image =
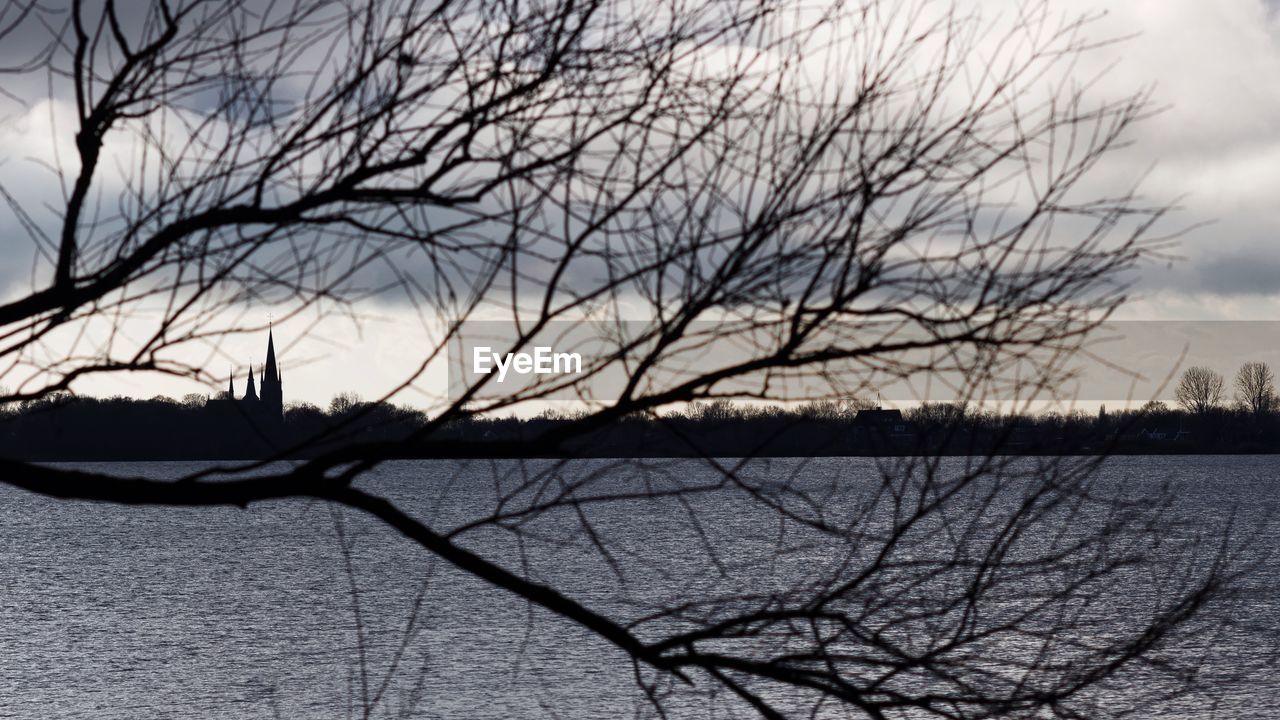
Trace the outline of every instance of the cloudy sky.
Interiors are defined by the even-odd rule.
[[[1186,228],[1175,253],[1181,257],[1168,265],[1151,267],[1144,272],[1128,315],[1172,319],[1277,319],[1280,313],[1280,143],[1280,31],[1273,5],[1259,0],[1225,0],[1209,3],[1186,0],[1144,0],[1108,4],[1109,23],[1121,32],[1130,27],[1137,34],[1114,50],[1115,69],[1108,81],[1115,84],[1154,84],[1156,101],[1167,109],[1146,122],[1128,155],[1131,162],[1150,162],[1151,173],[1144,187],[1149,196],[1162,200],[1180,199],[1181,210],[1173,220]]]
[[[1280,24],[1275,3],[1262,0],[1129,0],[1095,4],[1108,13],[1098,30],[1129,38],[1093,56],[1081,73],[1102,73],[1102,88],[1122,93],[1150,85],[1163,111],[1143,124],[1132,146],[1110,160],[1115,175],[1127,177],[1146,172],[1145,195],[1156,202],[1178,201],[1181,209],[1163,228],[1182,233],[1169,261],[1145,266],[1124,317],[1137,319],[1272,320],[1280,317]],[[286,373],[286,393],[290,398],[326,403],[336,375],[363,397],[379,397],[392,379],[402,377],[420,348],[403,331],[406,320],[395,307],[379,308],[362,328],[337,323],[303,346],[291,347],[288,327],[281,330],[291,366]],[[25,109],[0,101],[0,183],[23,203],[33,207],[58,194],[57,185],[30,158],[49,158],[54,151],[49,122],[69,123],[66,106],[29,104]],[[30,288],[33,249],[7,205],[0,205],[0,296],[8,297]],[[177,394],[208,389],[184,380],[124,377],[80,389],[95,394]],[[260,359],[263,342],[246,337],[232,353]],[[22,38],[6,38],[0,55],[23,54]],[[1079,12],[1081,3],[1062,2],[1064,10]],[[1007,6],[1006,0],[988,0],[988,4]]]

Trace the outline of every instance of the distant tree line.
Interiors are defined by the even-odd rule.
[[[384,440],[399,438],[422,425],[425,419],[421,412],[384,403],[364,403],[348,392],[334,397],[326,410],[305,402],[287,404],[282,425],[264,426],[253,419],[211,412],[205,408],[206,396],[192,393],[179,400],[162,395],[143,400],[124,397],[96,398],[57,393],[35,400],[0,405],[0,453],[32,460],[199,460],[254,459],[278,456],[299,456],[296,448],[310,441],[309,454],[370,439]]]
[[[431,439],[400,453],[406,457],[500,457],[516,446],[525,455],[545,437],[540,451],[547,456],[600,457],[797,456],[897,455],[918,453],[969,454],[1280,452],[1280,410],[1271,369],[1263,363],[1246,363],[1236,375],[1234,403],[1225,402],[1225,378],[1206,367],[1192,367],[1184,373],[1176,390],[1177,406],[1154,401],[1138,409],[1008,414],[960,404],[926,403],[902,411],[882,409],[863,399],[826,400],[794,406],[737,403],[726,400],[696,403],[669,412],[626,415],[594,429],[561,439],[558,430],[581,420],[585,413],[548,411],[533,417],[472,416],[444,424]],[[119,397],[102,399],[61,394],[0,406],[0,453],[35,460],[203,460],[305,457],[360,443],[399,442],[425,427],[430,418],[424,412],[383,402],[365,402],[352,393],[340,393],[323,409],[311,403],[289,403],[281,426],[259,427],[249,417],[239,421],[205,411],[205,396],[192,393],[179,400],[163,396],[142,400]]]

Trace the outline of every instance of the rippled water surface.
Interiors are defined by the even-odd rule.
[[[269,502],[247,508],[141,508],[52,500],[0,487],[0,718],[320,718],[358,716],[375,699],[373,717],[462,718],[615,718],[647,713],[626,657],[599,640],[439,562],[412,543],[354,511],[337,512],[322,502]],[[822,559],[801,548],[775,559],[772,549],[788,543],[758,504],[737,495],[695,494],[685,503],[625,502],[581,511],[577,508],[537,519],[517,532],[482,527],[463,536],[464,543],[562,588],[589,606],[624,614],[728,581],[774,586],[801,576]],[[1266,586],[1280,538],[1259,523],[1274,507],[1280,459],[1269,457],[1135,457],[1110,460],[1102,475],[1139,495],[1175,482],[1177,514],[1214,526],[1234,514],[1237,527],[1264,528],[1247,545],[1263,569],[1241,611],[1257,622],[1280,625],[1280,614]],[[549,462],[414,461],[388,464],[363,483],[435,528],[458,528],[491,512],[500,489],[549,467]],[[556,482],[597,475],[615,491],[661,488],[664,480],[716,479],[713,471],[693,461],[651,461],[642,465],[598,461],[569,464]],[[785,482],[853,483],[874,471],[873,461],[854,459],[760,461],[746,471]],[[1274,684],[1244,683],[1165,718],[1271,717]],[[87,469],[164,478],[182,476],[196,464],[90,464]],[[1242,657],[1262,652],[1246,631],[1219,638]],[[713,717],[711,706],[672,706],[687,717]],[[611,554],[600,553],[591,533],[608,538]]]

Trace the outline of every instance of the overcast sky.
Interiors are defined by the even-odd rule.
[[[1168,109],[1144,124],[1129,157],[1153,165],[1146,187],[1153,199],[1183,199],[1175,222],[1190,229],[1182,236],[1176,253],[1184,258],[1168,266],[1147,268],[1129,313],[1133,317],[1267,319],[1280,317],[1280,173],[1280,28],[1271,4],[1258,0],[1143,0],[1108,4],[1109,23],[1120,31],[1130,27],[1139,34],[1114,50],[1116,65],[1109,82],[1117,84],[1154,83],[1157,102]]]
[[[1143,124],[1133,146],[1110,160],[1121,175],[1149,169],[1145,195],[1158,202],[1181,198],[1181,209],[1164,230],[1184,229],[1171,262],[1146,266],[1124,317],[1162,319],[1280,319],[1280,24],[1271,1],[1254,0],[1127,0],[1096,4],[1109,13],[1099,30],[1133,37],[1097,55],[1082,72],[1105,71],[1104,87],[1121,92],[1154,85],[1156,102],[1166,110]],[[293,359],[324,357],[324,363],[296,366],[285,374],[287,398],[326,402],[335,375],[366,397],[378,396],[390,380],[403,375],[406,359],[416,352],[395,309],[388,308],[362,330],[335,327],[325,332],[324,344],[294,349]],[[51,107],[30,107],[25,111],[0,100],[0,181],[25,203],[37,203],[59,192],[51,179],[24,158],[49,155]],[[32,249],[7,206],[0,205],[0,296],[8,296],[30,287]],[[124,378],[90,389],[96,394],[116,392],[138,395],[206,390],[186,381]],[[260,359],[262,342],[245,339],[242,353]],[[11,57],[21,39],[6,40],[0,53]],[[1078,12],[1083,4],[1064,1],[1062,8]],[[987,0],[1005,6],[1007,0]]]

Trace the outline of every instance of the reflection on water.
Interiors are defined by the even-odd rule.
[[[341,718],[376,699],[374,717],[470,718],[625,717],[647,713],[628,660],[606,643],[442,564],[388,529],[352,512],[336,513],[323,503],[276,502],[240,509],[135,508],[53,501],[5,488],[0,491],[0,592],[0,717]],[[571,464],[558,483],[598,474],[606,491],[621,491],[675,480],[700,489],[687,503],[632,501],[588,507],[589,529],[611,540],[607,557],[597,550],[578,513],[507,520],[519,532],[485,525],[463,535],[464,542],[611,614],[637,616],[671,599],[732,588],[778,588],[822,565],[826,551],[801,532],[784,533],[759,503],[717,488],[720,477],[698,463],[684,460],[618,464],[599,461]],[[1129,457],[1110,460],[1103,478],[1137,496],[1177,482],[1176,515],[1210,527],[1237,512],[1236,527],[1253,529],[1273,509],[1278,460],[1268,457]],[[495,498],[551,463],[418,461],[387,464],[365,483],[438,529],[461,527],[493,511]],[[755,462],[744,471],[755,477],[813,483],[813,498],[829,493],[830,505],[804,511],[840,513],[840,487],[869,476],[875,461],[855,459],[777,460]],[[1162,718],[1271,717],[1267,700],[1278,690],[1267,677],[1162,711]],[[1253,657],[1265,651],[1248,625],[1280,625],[1267,572],[1253,578],[1237,619],[1243,621],[1217,638],[1226,656]],[[88,465],[114,473],[175,477],[197,466],[159,463]],[[672,702],[675,714],[708,718],[724,699],[693,696]],[[1248,552],[1267,569],[1280,540],[1265,527],[1249,544]],[[538,497],[517,495],[506,507],[535,505]]]

